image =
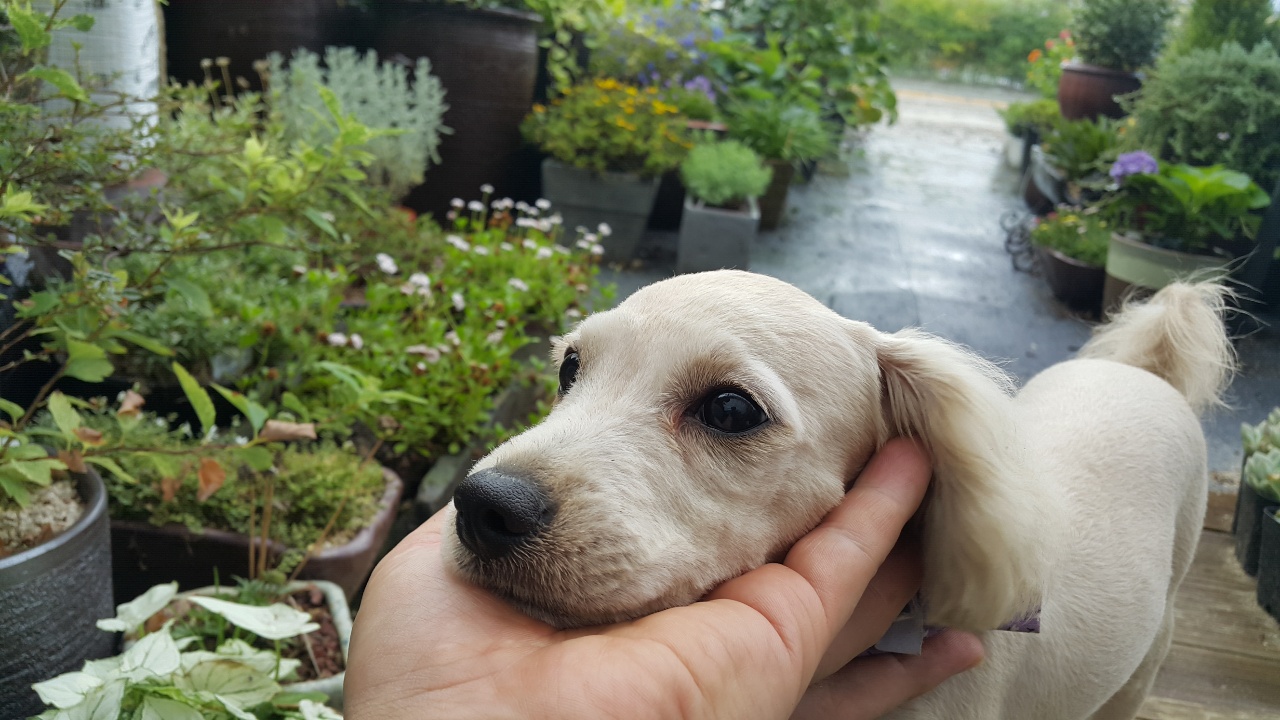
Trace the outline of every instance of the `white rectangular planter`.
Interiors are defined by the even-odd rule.
[[[542,166],[543,196],[552,202],[552,211],[561,213],[566,234],[566,244],[572,244],[576,227],[581,226],[594,234],[601,223],[608,224],[613,232],[600,240],[604,248],[604,261],[610,263],[628,263],[634,258],[654,203],[660,178],[644,179],[635,174],[610,172],[596,173],[567,165],[547,157]]]
[[[677,273],[688,273],[722,269],[749,269],[751,249],[757,235],[761,213],[755,199],[750,199],[746,211],[735,211],[709,207],[691,197],[686,197],[680,230],[677,261]]]

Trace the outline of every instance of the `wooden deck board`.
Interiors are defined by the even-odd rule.
[[[1234,556],[1233,538],[1224,531],[1230,529],[1230,512],[1234,505],[1234,496],[1215,495],[1211,500],[1197,556],[1176,601],[1177,622],[1173,647],[1137,720],[1275,720],[1280,717],[1280,625],[1256,605],[1254,580],[1244,574]]]

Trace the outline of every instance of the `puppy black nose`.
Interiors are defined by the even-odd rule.
[[[472,474],[459,485],[454,494],[454,504],[457,512],[456,527],[458,535],[464,546],[481,559],[494,559],[502,557],[534,537],[549,523],[553,512],[548,497],[529,482],[491,467]]]

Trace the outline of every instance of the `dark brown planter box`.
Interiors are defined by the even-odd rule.
[[[1058,90],[1058,99],[1061,115],[1068,120],[1095,119],[1102,116],[1113,118],[1123,118],[1126,113],[1115,100],[1116,96],[1129,94],[1142,88],[1142,80],[1137,74],[1081,63],[1064,63]]]
[[[1072,309],[1096,314],[1100,312],[1106,275],[1104,267],[1090,265],[1069,257],[1051,248],[1037,246],[1036,250],[1042,271],[1055,297]]]
[[[143,522],[113,520],[110,525],[116,603],[128,601],[140,595],[153,585],[177,580],[182,589],[189,590],[219,583],[230,584],[235,577],[249,577],[248,553],[251,539],[245,534],[213,529],[195,533],[182,525],[174,524],[159,527]],[[300,579],[327,580],[340,586],[350,599],[366,580],[395,520],[403,485],[396,473],[383,468],[387,483],[378,511],[367,526],[346,544],[321,550],[311,557],[299,575]],[[286,550],[279,542],[271,542],[269,550],[274,561]]]

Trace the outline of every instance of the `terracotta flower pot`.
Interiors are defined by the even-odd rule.
[[[1067,256],[1052,248],[1037,246],[1036,250],[1043,274],[1055,297],[1072,309],[1096,314],[1100,311],[1106,274],[1103,267],[1088,264]]]
[[[1132,93],[1142,88],[1142,80],[1138,74],[1088,64],[1069,62],[1062,65],[1062,74],[1058,90],[1058,99],[1061,115],[1068,120],[1095,119],[1102,116],[1113,118],[1125,117],[1126,113],[1116,101],[1116,96]]]

